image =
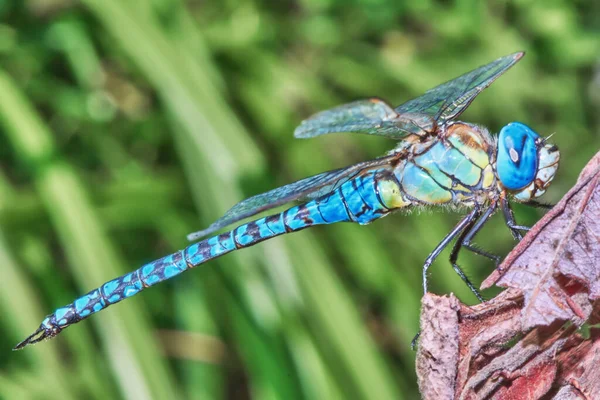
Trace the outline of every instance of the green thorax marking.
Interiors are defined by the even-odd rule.
[[[464,123],[453,123],[444,129],[429,141],[411,145],[412,151],[407,151],[407,156],[395,167],[395,174],[400,184],[398,188],[393,190],[388,187],[386,193],[390,194],[387,200],[390,204],[394,203],[404,206],[408,203],[427,204],[440,204],[455,203],[472,204],[472,199],[484,192],[488,192],[495,187],[495,176],[492,165],[494,156],[492,140],[484,129]],[[401,197],[396,196],[395,192],[400,192],[405,196]]]

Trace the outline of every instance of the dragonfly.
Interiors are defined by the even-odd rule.
[[[480,301],[484,300],[457,263],[459,251],[464,248],[491,259],[499,266],[500,258],[473,245],[472,239],[499,208],[514,239],[520,240],[528,227],[517,225],[509,200],[541,207],[535,199],[544,193],[554,178],[560,157],[558,148],[522,122],[512,122],[503,127],[497,136],[492,136],[485,127],[456,120],[481,92],[522,58],[525,53],[519,52],[498,59],[429,90],[421,96],[406,102],[395,108],[379,98],[359,100],[318,113],[303,121],[294,131],[296,138],[311,138],[332,133],[357,133],[381,136],[397,140],[397,146],[384,156],[343,168],[321,173],[249,198],[238,203],[206,229],[189,235],[188,239],[196,242],[181,250],[146,264],[134,271],[107,282],[47,316],[35,332],[15,346],[15,350],[56,336],[65,329],[116,303],[133,296],[145,289],[233,251],[245,248],[277,236],[302,230],[311,226],[344,222],[367,224],[397,211],[425,207],[445,207],[468,211],[427,257],[422,268],[423,292],[428,292],[428,269],[444,249],[454,241],[449,260],[452,267]],[[245,219],[292,202],[296,202],[284,211],[243,223]],[[216,233],[233,224],[238,226],[223,233]]]

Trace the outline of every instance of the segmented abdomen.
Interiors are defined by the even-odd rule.
[[[300,230],[313,225],[348,222],[368,223],[388,213],[391,207],[384,205],[380,191],[387,181],[382,176],[382,171],[374,171],[364,176],[359,176],[343,184],[331,193],[301,205],[293,207],[283,212],[244,224],[228,232],[205,239],[182,250],[149,263],[132,272],[110,281],[76,300],[71,304],[58,309],[44,320],[38,331],[43,332],[43,338],[55,336],[64,328],[85,318],[113,304],[135,295],[146,288],[175,276],[187,270],[237,249],[248,247],[270,238],[283,234]]]

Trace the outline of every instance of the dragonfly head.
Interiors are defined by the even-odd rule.
[[[557,146],[545,142],[547,139],[541,137],[529,127],[519,122],[512,122],[502,128],[499,135],[496,165],[499,180],[504,188],[513,194],[516,200],[525,202],[543,194],[553,179],[558,167],[560,155]]]

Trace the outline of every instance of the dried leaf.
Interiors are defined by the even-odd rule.
[[[549,325],[558,320],[563,321],[570,320],[579,325],[588,319],[592,311],[592,302],[600,297],[600,153],[588,164],[576,186],[549,212],[536,225],[493,274],[481,285],[484,289],[495,283],[499,286],[517,288],[521,290],[525,297],[525,307],[522,313],[524,329],[542,325]]]
[[[421,324],[421,335],[419,339],[419,356],[416,363],[417,373],[419,380],[419,387],[424,398],[437,399],[452,398],[454,392],[458,355],[458,335],[459,329],[458,320],[459,302],[452,294],[448,297],[439,297],[432,295],[425,295],[422,301]],[[437,368],[440,364],[444,368]]]
[[[424,399],[600,399],[600,329],[590,329],[589,337],[582,336],[577,328],[586,321],[591,324],[600,322],[600,156],[600,152],[583,171],[576,186],[540,221],[482,286],[488,287],[495,283],[509,288],[490,301],[471,307],[465,306],[452,296],[441,297],[429,294],[424,297],[421,319],[422,334],[417,357],[417,371],[421,392]]]
[[[600,330],[592,330],[589,339],[580,335],[576,326],[558,324],[548,327],[534,328],[521,338],[522,326],[520,320],[520,312],[523,305],[523,297],[517,289],[509,289],[490,301],[470,308],[461,304],[452,296],[426,295],[423,300],[422,327],[423,331],[417,355],[417,370],[419,385],[423,399],[461,399],[465,400],[486,399],[549,399],[559,395],[565,398],[578,398],[593,399],[600,398],[600,370],[597,366],[600,361]]]
[[[592,399],[596,399],[600,397],[600,370],[598,367],[600,364],[600,340],[596,340],[595,342],[585,341],[567,353],[562,354],[558,356],[559,361],[563,366],[561,380],[569,385],[572,391],[579,394],[581,398]],[[600,333],[596,330],[591,336],[600,337]]]

